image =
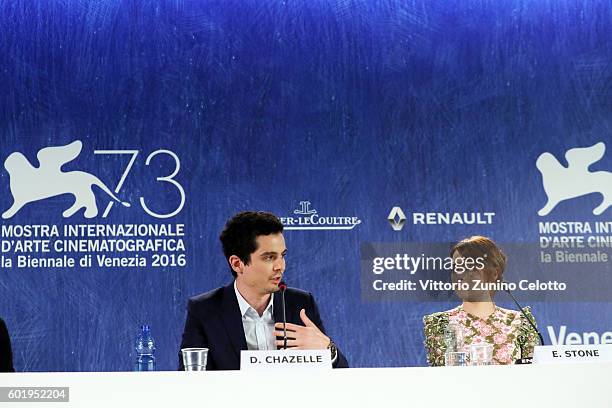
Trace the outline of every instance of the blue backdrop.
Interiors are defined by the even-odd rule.
[[[14,264],[0,268],[0,312],[11,332],[18,371],[131,370],[133,341],[140,324],[150,324],[156,341],[159,369],[175,369],[187,298],[231,281],[217,238],[226,219],[239,210],[263,209],[285,217],[298,217],[303,200],[321,216],[358,217],[361,222],[351,229],[286,230],[289,253],[286,277],[289,284],[314,293],[329,332],[355,367],[425,365],[421,316],[451,307],[454,303],[385,300],[369,301],[361,295],[360,248],[366,242],[448,242],[479,233],[506,243],[538,243],[540,221],[610,221],[611,209],[596,217],[591,211],[602,199],[597,192],[562,203],[544,218],[537,214],[547,201],[535,159],[547,151],[561,160],[568,149],[604,142],[612,149],[612,4],[604,1],[286,1],[0,1],[0,114],[1,160],[21,151],[35,167],[38,150],[81,140],[82,153],[62,169],[92,173],[132,207],[114,206],[103,216],[109,197],[96,188],[99,216],[87,220],[82,211],[66,219],[61,214],[75,200],[69,193],[28,204],[12,217],[2,220],[2,226],[86,224],[184,224],[185,251],[165,251],[175,256],[172,266],[152,267],[153,253],[146,253],[148,267],[107,267],[93,266],[48,268],[17,267],[14,248],[1,253]],[[611,331],[612,307],[608,302],[565,302],[551,297],[545,302],[530,302],[547,341],[563,326],[575,333]],[[413,212],[495,212],[493,223],[481,225],[421,225],[412,223]],[[0,212],[12,206],[8,169],[0,169]],[[386,217],[395,205],[402,208],[409,220],[401,231],[392,230]],[[590,169],[612,171],[612,153],[608,152]],[[28,240],[5,228],[2,241]],[[508,276],[520,275],[509,265]],[[577,274],[590,267],[579,264]],[[182,253],[187,265],[178,265]]]

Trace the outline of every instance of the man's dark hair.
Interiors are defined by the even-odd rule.
[[[256,240],[257,236],[274,234],[283,232],[283,226],[278,217],[271,213],[260,211],[256,212],[250,211],[245,211],[237,214],[228,220],[220,236],[224,254],[227,260],[232,255],[238,256],[245,264],[249,264],[251,260],[250,255],[257,250],[257,245]],[[238,274],[229,266],[234,277]]]

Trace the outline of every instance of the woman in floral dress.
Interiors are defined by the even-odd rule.
[[[539,344],[538,335],[520,312],[499,307],[493,302],[494,290],[471,290],[456,292],[463,301],[461,305],[448,311],[434,313],[423,318],[427,359],[429,366],[443,366],[447,345],[445,341],[445,334],[450,325],[461,330],[462,338],[457,351],[464,351],[469,355],[471,345],[488,343],[493,346],[493,364],[513,364],[517,359],[532,358],[534,346]],[[474,259],[481,257],[479,265],[460,274],[453,271],[453,281],[458,282],[467,282],[471,284],[477,280],[484,282],[501,282],[507,258],[491,239],[480,236],[474,236],[461,241],[451,249],[451,255],[457,265],[459,258]],[[535,319],[527,306],[524,310],[535,325]]]

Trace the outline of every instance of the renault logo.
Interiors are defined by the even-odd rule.
[[[403,228],[406,221],[406,217],[404,213],[401,208],[396,206],[392,208],[388,216],[388,220],[390,224],[394,231],[401,231]]]

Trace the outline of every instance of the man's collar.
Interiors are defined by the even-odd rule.
[[[250,308],[257,313],[253,307],[247,302],[237,289],[237,284],[235,279],[234,282],[234,290],[238,301],[239,309],[240,307],[241,316],[244,317]],[[264,314],[269,308],[272,312],[273,309],[274,297],[271,293],[269,302],[264,311]]]

